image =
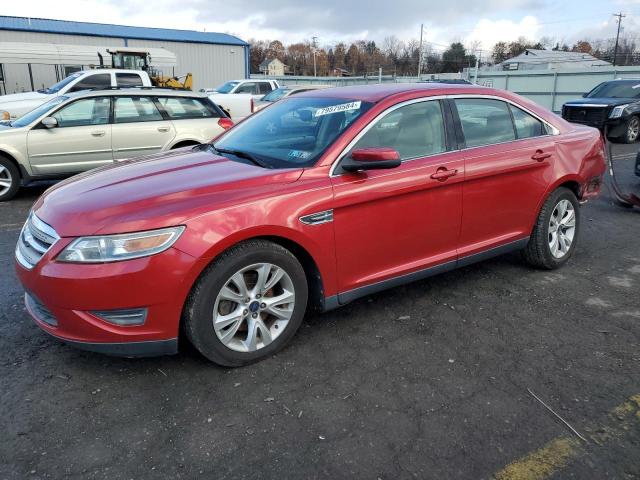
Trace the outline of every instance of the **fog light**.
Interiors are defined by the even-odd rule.
[[[121,326],[130,326],[141,325],[145,323],[147,315],[147,308],[139,308],[135,309],[124,309],[116,310],[92,311],[89,313],[109,323]]]

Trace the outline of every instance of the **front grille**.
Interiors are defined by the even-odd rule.
[[[20,234],[15,251],[15,255],[18,262],[24,267],[31,270],[43,256],[59,238],[54,229],[42,221],[35,215],[31,212]]]
[[[583,124],[598,127],[603,126],[606,119],[606,106],[598,107],[572,106],[565,106],[563,112],[564,119],[570,122]]]
[[[56,327],[58,324],[57,320],[47,307],[34,296],[27,291],[25,294],[25,302],[32,313],[36,318],[38,320],[47,324],[51,326]]]

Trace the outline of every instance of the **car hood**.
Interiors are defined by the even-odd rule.
[[[189,219],[207,212],[274,195],[286,184],[296,181],[302,173],[303,169],[284,169],[274,170],[237,162],[215,154],[209,150],[196,148],[143,157],[96,169],[73,177],[51,187],[35,204],[33,210],[38,217],[52,226],[61,237],[130,232],[183,224]]]
[[[38,92],[26,92],[23,93],[4,95],[0,97],[0,109],[7,104],[10,104],[15,102],[19,102],[37,100],[46,100],[54,95],[50,95]]]
[[[613,106],[621,105],[630,103],[634,103],[640,101],[639,99],[635,98],[612,98],[583,98],[569,101],[564,104],[570,106],[592,105]]]

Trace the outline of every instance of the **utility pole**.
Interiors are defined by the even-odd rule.
[[[478,77],[478,73],[482,50],[478,50],[478,55],[476,58],[474,82],[472,83],[477,84]]]
[[[312,39],[313,57],[314,73],[314,77],[318,76],[317,75],[316,66],[316,60],[317,40],[318,36],[313,36]]]
[[[613,66],[616,66],[618,48],[619,42],[619,38],[621,29],[621,25],[622,19],[627,15],[623,15],[621,11],[620,13],[612,15],[615,17],[618,17],[617,20],[618,23],[616,39],[614,51],[613,64]]]
[[[423,30],[424,24],[421,24],[420,35],[419,52],[418,73],[418,81],[420,80],[420,76],[422,71],[422,66],[423,46]]]

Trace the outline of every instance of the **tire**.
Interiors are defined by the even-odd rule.
[[[13,162],[0,154],[0,202],[7,201],[14,197],[20,186],[21,179],[19,170]]]
[[[637,116],[631,116],[627,121],[625,125],[625,132],[620,138],[623,142],[628,144],[635,143],[638,139],[640,135],[640,118]]]
[[[294,255],[282,246],[265,240],[251,240],[236,245],[219,256],[202,274],[189,295],[183,313],[183,325],[187,337],[197,350],[210,360],[222,366],[235,367],[246,365],[263,359],[281,350],[295,334],[302,322],[307,307],[308,287],[304,270]],[[258,289],[259,270],[263,271],[263,290]],[[292,302],[278,299],[291,299],[290,292],[294,292]]]
[[[170,150],[172,150],[191,146],[195,146],[200,145],[200,143],[193,141],[183,141],[185,142],[180,142],[171,147]]]
[[[551,270],[561,267],[573,254],[578,237],[581,218],[580,214],[579,203],[574,193],[569,188],[561,187],[550,194],[542,207],[528,243],[523,252],[523,256],[526,262],[536,268]],[[570,221],[570,210],[573,210],[573,222]],[[570,243],[567,248],[566,241],[570,237]],[[556,227],[559,219],[562,226]],[[552,245],[556,246],[555,252]],[[564,212],[561,206],[565,207]]]

